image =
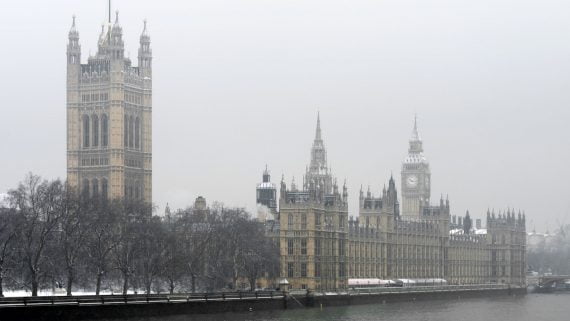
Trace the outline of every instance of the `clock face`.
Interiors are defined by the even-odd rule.
[[[417,186],[418,182],[418,177],[415,175],[408,175],[406,181],[407,186],[412,188]]]

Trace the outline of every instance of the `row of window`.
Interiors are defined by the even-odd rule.
[[[87,197],[98,198],[100,197],[104,199],[108,199],[108,179],[104,178],[98,179],[99,178],[94,178],[90,180],[84,177],[82,184],[82,194]],[[125,188],[124,192],[125,198],[132,199],[138,199],[142,198],[142,188],[138,180],[133,182],[128,182],[125,184]]]
[[[103,178],[100,180],[94,177],[91,181],[85,177],[82,184],[82,192],[84,196],[89,197],[98,198],[100,197],[104,199],[108,199],[108,182],[107,178]]]
[[[129,116],[125,115],[124,122],[124,147],[139,149],[141,144],[140,145],[141,126],[140,122],[140,118],[138,117]]]
[[[307,269],[308,265],[304,262],[299,263],[299,271],[295,274],[296,263],[292,262],[287,262],[287,276],[291,278],[296,277],[308,277]],[[331,265],[325,264],[325,274],[336,278],[336,271],[334,268],[330,268]],[[314,277],[322,277],[321,268],[321,263],[314,263],[315,270],[314,271]],[[344,277],[346,273],[346,268],[344,264],[339,264],[338,275],[340,277]]]
[[[109,99],[109,93],[105,92],[101,92],[103,93],[92,93],[82,94],[81,97],[81,101],[84,102],[91,102],[108,101]],[[134,94],[126,92],[124,96],[125,103],[126,102],[136,104],[142,104],[142,96],[138,94]]]
[[[102,92],[104,93],[96,93],[86,94],[82,94],[82,102],[91,102],[104,101],[108,101],[109,99],[109,94],[106,92]]]
[[[103,147],[107,147],[109,142],[109,123],[107,114],[102,114],[100,120],[98,115],[83,115],[82,121],[83,133],[83,148],[96,147],[102,146]],[[140,139],[141,133],[141,125],[140,118],[138,117],[129,116],[125,115],[124,122],[124,146],[129,148],[140,149],[141,145]]]
[[[307,255],[307,238],[295,239],[291,238],[287,240],[287,251],[288,255],[295,255],[295,248],[300,248],[299,255]],[[335,254],[335,242],[330,242],[330,246],[326,248],[326,251],[323,251],[322,246],[322,240],[319,238],[314,238],[314,255],[319,256],[326,252],[325,254],[331,256]],[[338,242],[338,256],[345,256],[345,240],[339,239]]]
[[[81,160],[81,165],[84,166],[92,166],[109,165],[109,159],[105,157],[103,158],[94,157],[92,158],[85,158]]]
[[[300,229],[307,229],[307,215],[303,213],[304,214],[300,214],[300,218],[301,224]],[[288,214],[288,220],[287,224],[289,229],[293,229],[295,221],[295,214]],[[315,219],[315,226],[319,227],[322,223],[321,214],[315,213],[314,217]],[[345,221],[346,219],[344,215],[339,215],[339,228],[342,229],[345,227]],[[330,216],[325,216],[325,225],[329,226],[333,226],[332,216],[328,215]]]
[[[102,147],[107,147],[109,142],[109,131],[108,118],[106,114],[103,114],[100,120],[98,115],[83,115],[83,147],[85,148],[94,147],[98,147],[100,143]]]
[[[134,94],[127,92],[125,92],[124,100],[129,103],[138,104],[140,105],[142,102],[142,96],[138,94]]]
[[[143,168],[142,167],[142,161],[140,160],[133,159],[127,158],[125,161],[125,165],[129,167]]]
[[[125,198],[130,199],[141,199],[142,197],[142,189],[138,181],[135,181],[134,184],[128,182],[125,184],[124,191]]]

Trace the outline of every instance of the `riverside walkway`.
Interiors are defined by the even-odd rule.
[[[18,297],[0,298],[0,317],[1,321],[22,320],[62,320],[125,319],[135,317],[194,314],[202,314],[317,307],[365,304],[381,304],[393,302],[446,299],[460,299],[481,296],[526,294],[526,288],[492,284],[460,285],[374,288],[361,288],[324,292],[315,292],[303,290],[294,290],[289,292],[277,291],[198,293],[137,295],[108,295]]]

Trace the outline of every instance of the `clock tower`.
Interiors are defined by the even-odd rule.
[[[401,212],[403,216],[413,218],[419,218],[421,209],[422,208],[429,205],[430,193],[431,175],[427,159],[423,153],[422,141],[418,132],[417,125],[417,116],[414,119],[414,125],[409,143],[408,154],[403,163],[401,174],[402,207]]]

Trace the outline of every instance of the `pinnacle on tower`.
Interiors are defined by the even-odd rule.
[[[316,131],[315,140],[322,140],[321,135],[320,117],[320,112],[318,112],[317,122]]]
[[[414,118],[414,126],[412,132],[411,138],[410,141],[420,141],[421,139],[418,131],[417,122],[417,115],[415,115]]]

